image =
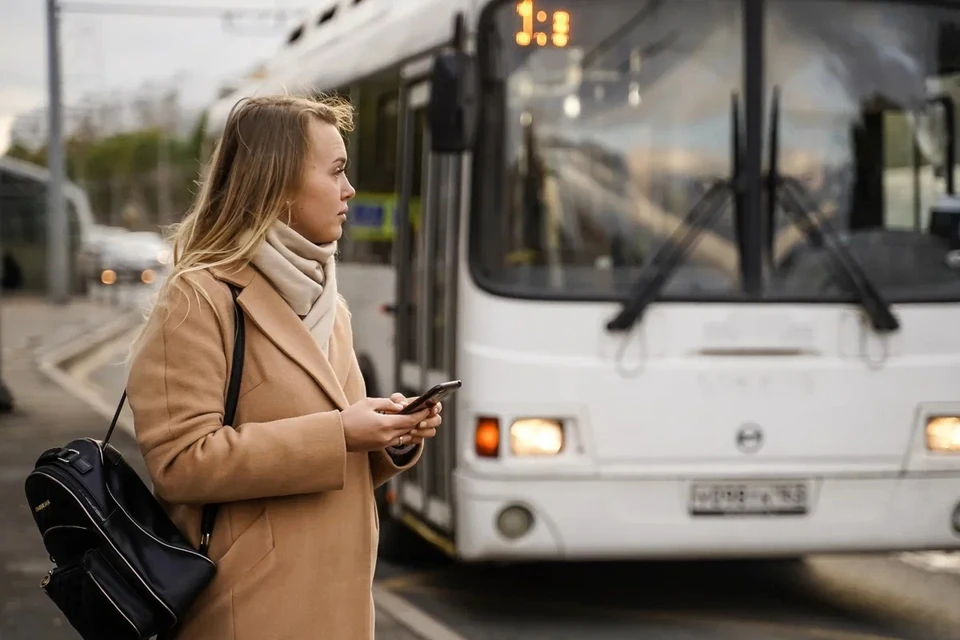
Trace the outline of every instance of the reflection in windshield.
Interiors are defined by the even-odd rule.
[[[950,54],[945,42],[955,41],[960,12],[913,4],[775,0],[767,3],[765,43],[766,87],[779,87],[781,97],[779,173],[801,179],[819,207],[845,235],[848,247],[874,284],[891,300],[960,295],[960,273],[946,265],[949,242],[929,233],[931,213],[944,194],[944,174],[947,145],[943,112],[931,98],[960,99],[956,53]],[[772,268],[767,286],[768,296],[847,298],[848,294],[830,269],[828,257],[794,226],[781,209],[772,223],[777,230],[771,253]]]
[[[487,206],[500,215],[485,216],[480,262],[490,276],[520,288],[550,289],[575,293],[624,293],[661,244],[683,227],[683,216],[715,180],[731,176],[730,95],[739,93],[742,62],[740,3],[732,0],[678,0],[664,1],[606,0],[599,12],[596,0],[577,0],[560,3],[538,2],[537,7],[548,15],[562,9],[570,14],[571,38],[568,47],[523,47],[516,44],[517,15],[514,3],[502,4],[497,14],[498,104],[505,130],[503,189],[480,189],[497,201]],[[739,292],[739,258],[733,231],[733,215],[728,212],[713,228],[706,230],[687,260],[666,286],[666,294]]]

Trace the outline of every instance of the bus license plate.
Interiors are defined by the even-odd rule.
[[[739,483],[694,483],[691,488],[689,508],[692,515],[791,515],[806,514],[808,507],[808,493],[806,484],[793,482],[755,483],[743,482]]]

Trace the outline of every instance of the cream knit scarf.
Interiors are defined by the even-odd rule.
[[[336,316],[338,296],[334,257],[337,247],[337,242],[315,245],[284,223],[277,221],[267,234],[265,241],[251,262],[269,281],[302,320],[326,355]]]

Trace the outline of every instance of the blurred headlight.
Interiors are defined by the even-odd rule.
[[[510,432],[511,449],[516,456],[549,456],[558,454],[563,448],[563,431],[561,423],[556,420],[537,418],[527,418],[517,420],[511,425]]]
[[[151,284],[156,280],[156,275],[154,271],[150,269],[145,269],[141,274],[141,282],[144,284]]]
[[[168,265],[171,260],[171,252],[167,249],[163,249],[158,252],[157,257],[157,261],[162,265]]]
[[[944,453],[960,453],[960,417],[952,416],[929,417],[926,427],[926,441],[927,447],[930,451]]]
[[[102,270],[101,276],[101,280],[102,284],[107,285],[111,285],[115,283],[117,279],[116,273],[110,269]]]

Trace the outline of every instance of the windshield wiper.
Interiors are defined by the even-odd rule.
[[[772,96],[769,141],[770,155],[767,182],[769,203],[767,229],[768,250],[772,248],[775,201],[779,201],[783,209],[810,239],[814,245],[825,248],[831,259],[839,279],[856,298],[878,333],[896,332],[901,327],[889,304],[869,278],[861,265],[850,252],[843,240],[825,216],[821,214],[811,194],[801,182],[793,177],[781,177],[777,172],[779,121],[779,87],[774,87]]]
[[[732,132],[734,169],[732,178],[716,180],[684,216],[681,224],[666,242],[660,247],[651,260],[642,270],[619,313],[606,324],[608,331],[628,331],[642,316],[646,309],[659,295],[669,278],[681,263],[690,247],[701,233],[716,222],[732,196],[738,192],[740,127],[739,122],[738,95],[732,96]]]
[[[626,302],[617,315],[607,323],[607,330],[612,331],[627,331],[641,318],[645,310],[657,297],[672,274],[681,263],[690,246],[703,230],[715,222],[729,200],[732,188],[729,181],[719,180],[713,184],[684,217],[682,223],[677,230],[660,248],[641,272]]]

